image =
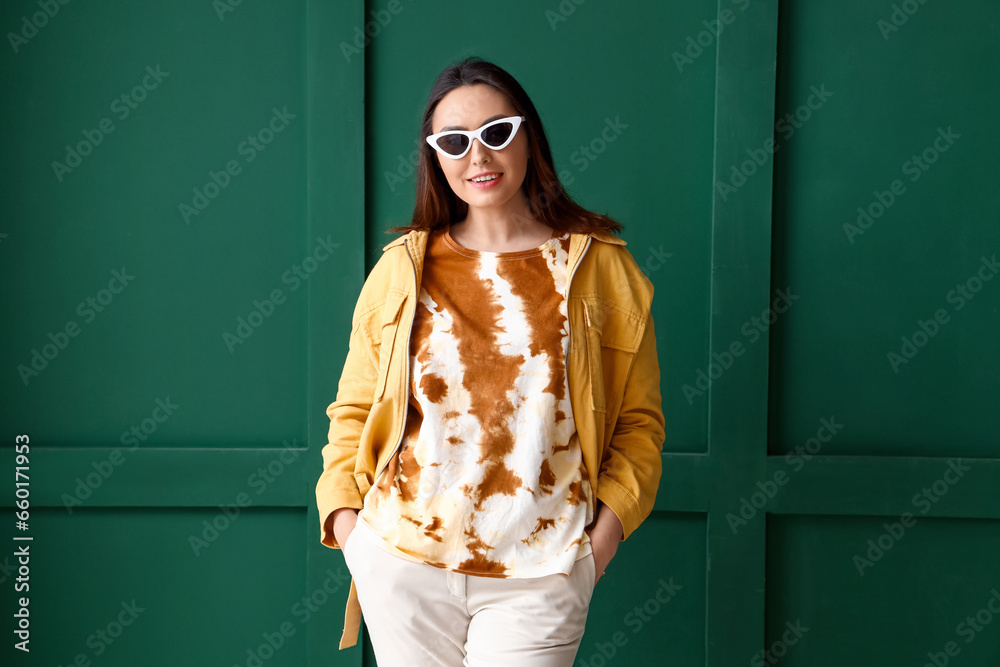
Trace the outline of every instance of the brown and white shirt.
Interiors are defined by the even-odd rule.
[[[476,251],[459,246],[446,227],[429,233],[418,302],[410,340],[410,397],[402,443],[367,494],[359,517],[381,538],[380,546],[400,557],[467,574],[498,577],[532,578],[555,573],[569,574],[576,560],[592,552],[585,529],[593,520],[595,503],[576,432],[565,365],[569,343],[566,291],[569,233],[555,234],[537,249],[511,252]]]

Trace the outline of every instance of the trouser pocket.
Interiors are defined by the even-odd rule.
[[[363,536],[358,533],[364,529],[362,522],[359,518],[344,544],[341,545],[347,567],[353,572],[357,569],[351,564],[355,562],[354,555],[354,550],[362,546],[358,540],[363,540]]]

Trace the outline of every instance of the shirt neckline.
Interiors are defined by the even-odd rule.
[[[449,224],[444,227],[443,240],[447,246],[459,254],[472,258],[487,257],[506,260],[533,257],[541,254],[545,250],[550,248],[557,244],[564,235],[559,235],[559,231],[553,228],[551,237],[536,248],[517,251],[504,251],[500,252],[477,250],[464,247],[451,237],[450,232],[451,225]]]

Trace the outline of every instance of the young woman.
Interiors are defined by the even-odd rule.
[[[660,476],[664,424],[651,304],[654,290],[618,237],[621,224],[575,204],[559,183],[539,116],[520,84],[498,66],[472,57],[441,72],[424,113],[413,223],[390,232],[407,232],[388,244],[366,281],[354,312],[350,347],[330,417],[329,444],[323,448],[324,469],[316,488],[323,544],[342,550],[353,579],[341,648],[355,645],[362,612],[380,667],[431,665],[571,666],[582,638],[594,588],[619,546],[651,512]]]

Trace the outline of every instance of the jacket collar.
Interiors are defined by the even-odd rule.
[[[383,247],[383,252],[394,246],[405,243],[408,238],[416,239],[420,235],[425,237],[430,234],[428,230],[411,230],[411,231],[398,237]],[[625,246],[626,241],[608,232],[600,231],[583,234],[581,236],[589,236],[593,238],[607,243]]]

